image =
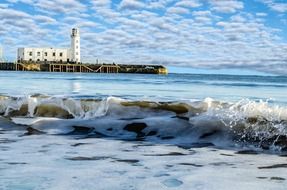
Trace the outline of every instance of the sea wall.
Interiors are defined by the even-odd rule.
[[[31,71],[54,72],[80,72],[103,73],[127,73],[150,74],[168,74],[168,71],[164,66],[160,65],[139,65],[117,64],[95,64],[87,63],[83,64],[61,63],[56,62],[54,63],[0,63],[0,70]]]
[[[12,70],[10,71],[15,70],[15,64],[13,63],[0,63],[0,70]]]

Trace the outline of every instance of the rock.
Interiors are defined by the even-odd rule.
[[[157,106],[159,107],[155,108],[158,109],[170,111],[175,112],[177,114],[183,114],[188,112],[189,111],[188,106],[188,105],[183,103],[173,104],[163,103]]]
[[[207,133],[205,133],[199,137],[201,139],[209,137],[219,132],[218,130],[215,130]]]
[[[284,149],[286,149],[287,147],[287,136],[279,135],[277,136],[275,136],[275,140],[273,141],[275,146],[277,146],[281,147],[283,152],[282,148],[283,150]]]
[[[232,166],[235,164],[224,162],[213,162],[215,163],[210,163],[210,165],[217,166]]]
[[[39,135],[44,134],[46,133],[39,130],[35,129],[31,127],[28,127],[26,128],[27,132],[23,134],[26,136],[33,135]]]
[[[276,165],[266,166],[258,167],[258,169],[269,169],[282,168],[287,168],[287,164],[274,164]]]
[[[207,142],[201,142],[203,143],[197,142],[199,143],[192,143],[190,146],[190,148],[201,148],[215,146],[213,143]]]
[[[157,135],[157,131],[152,131],[148,132],[146,136],[153,136]]]
[[[177,116],[173,116],[172,118],[176,118],[181,119],[187,121],[189,121],[189,117],[187,117],[176,115]]]
[[[266,118],[260,117],[250,117],[245,120],[250,124],[258,124],[263,125],[269,122],[268,121]]]
[[[102,160],[110,158],[110,157],[101,156],[87,157],[80,156],[76,157],[66,158],[67,160],[78,161],[93,161]]]
[[[118,120],[130,121],[134,120],[145,119],[143,118],[135,117],[133,118],[121,118]]]
[[[258,122],[258,118],[256,117],[249,117],[249,119],[248,117],[246,121],[251,124],[254,124]]]
[[[287,153],[285,152],[278,155],[281,157],[287,157]]]
[[[8,113],[10,114],[7,114],[11,117],[13,117],[26,116],[28,113],[28,106],[27,104],[23,104],[19,110],[14,110]]]
[[[203,165],[190,163],[179,163],[179,165],[191,166],[198,167],[203,167]]]
[[[142,130],[148,127],[145,123],[130,123],[132,124],[127,124],[124,128],[124,130],[132,132],[135,132],[137,134],[137,138],[142,137],[144,136],[144,132],[143,134]]]
[[[66,119],[70,119],[75,118],[70,113],[62,108],[57,106],[58,105],[43,104],[41,105],[36,107],[34,115],[40,117],[53,117]]]
[[[76,143],[71,145],[71,146],[75,147],[85,145],[91,144],[89,143]]]
[[[235,155],[222,153],[219,155],[228,156],[233,156]]]
[[[247,133],[249,132],[244,132],[243,134],[242,132],[240,136],[241,137],[236,137],[239,139],[235,139],[236,141],[246,143],[252,143],[265,150],[269,150],[271,147],[276,146],[280,148],[282,152],[283,151],[287,151],[287,136],[285,135],[279,135],[277,134],[271,135],[268,137],[264,137],[257,135],[253,132]],[[271,124],[267,124],[255,123],[257,124],[253,124],[257,126],[262,125],[269,125]],[[272,129],[270,125],[270,130],[274,130],[276,129]],[[244,134],[243,137],[241,135]],[[261,122],[263,122],[262,120]]]
[[[255,178],[262,179],[267,179],[269,177],[257,177]]]
[[[258,154],[258,152],[254,150],[239,150],[241,151],[237,151],[236,154],[247,154],[254,155]]]
[[[160,138],[163,140],[167,140],[174,139],[176,137],[170,136],[165,136]]]
[[[171,153],[163,154],[144,154],[144,156],[182,156],[187,155],[179,152],[169,152]]]
[[[13,165],[26,165],[28,163],[22,162],[9,162],[6,164]]]
[[[267,150],[270,149],[271,146],[277,146],[281,148],[281,151],[283,151],[287,150],[287,136],[283,135],[275,135],[269,138],[266,138],[262,140],[259,140],[260,142],[259,146],[263,149]]]
[[[165,155],[172,156],[176,156],[187,155],[179,152],[171,152]]]
[[[91,132],[93,133],[90,133],[86,136],[84,138],[84,139],[91,138],[102,138],[109,137],[109,136],[99,132],[95,131],[93,131],[93,128]],[[86,134],[82,134],[84,135]]]
[[[274,180],[285,180],[285,178],[279,177],[272,177],[269,179]]]
[[[132,164],[140,162],[138,161],[140,160],[132,159],[116,159],[117,162],[121,162],[128,163]]]
[[[147,108],[157,110],[162,110],[175,112],[177,114],[181,114],[186,113],[189,111],[188,107],[190,107],[186,104],[182,103],[175,103],[163,102],[155,103],[157,102],[139,101],[135,101],[133,102],[121,102],[121,105],[126,106],[135,106],[143,108]]]
[[[81,126],[73,126],[74,130],[73,131],[66,134],[67,135],[86,135],[90,133],[95,129],[93,128]]]

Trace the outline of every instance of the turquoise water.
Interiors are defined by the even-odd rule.
[[[128,74],[93,74],[89,73],[85,74],[73,73],[56,73],[34,72],[0,72],[0,91],[1,95],[14,96],[29,95],[38,93],[47,95],[75,97],[79,98],[90,97],[94,97],[101,98],[111,96],[130,99],[143,100],[172,101],[197,99],[201,100],[208,97],[218,100],[231,101],[237,101],[241,99],[261,100],[275,102],[279,104],[286,104],[287,84],[287,77],[279,76],[251,76],[229,75],[212,75],[180,74],[158,75]]]

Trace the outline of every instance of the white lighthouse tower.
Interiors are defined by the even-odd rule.
[[[3,58],[3,50],[1,46],[0,47],[0,63],[4,61]]]
[[[81,58],[80,45],[80,32],[78,28],[74,28],[72,29],[71,38],[71,61],[74,62],[78,63],[81,62]]]

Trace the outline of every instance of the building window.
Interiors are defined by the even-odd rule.
[[[54,58],[56,55],[56,53],[54,51],[53,54]]]
[[[62,57],[63,55],[62,51],[61,53],[60,51],[59,56]]]
[[[37,59],[38,63],[40,60],[41,59]]]
[[[37,52],[37,56],[40,56],[42,54],[39,52]]]
[[[46,52],[43,54],[46,56],[48,56],[48,53]]]
[[[47,59],[44,59],[45,62],[47,62]]]
[[[32,56],[33,53],[31,52],[29,52],[29,56]]]
[[[32,59],[29,59],[29,61],[32,61]]]
[[[76,52],[76,55],[78,55],[78,52]]]

